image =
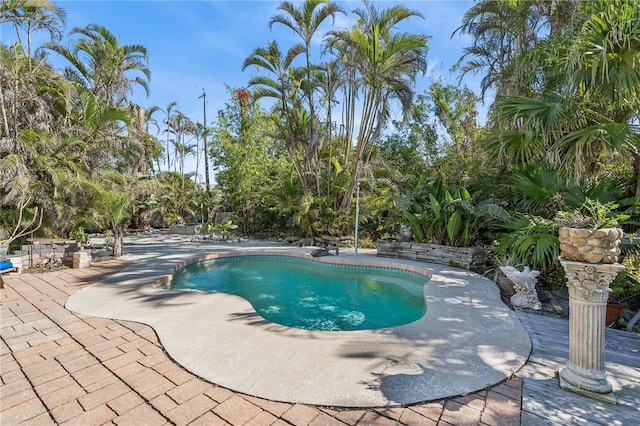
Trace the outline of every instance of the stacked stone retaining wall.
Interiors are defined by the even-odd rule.
[[[379,240],[377,243],[377,256],[414,260],[428,262],[453,266],[470,270],[477,272],[482,272],[486,267],[486,254],[484,250],[474,247],[456,247],[433,244],[410,242],[402,242],[395,240]]]
[[[22,260],[23,267],[36,267],[49,259],[62,262],[62,264],[71,267],[73,266],[73,254],[81,249],[79,245],[75,240],[50,239],[33,239],[29,244],[21,245],[20,250],[16,250],[13,256],[19,256]]]

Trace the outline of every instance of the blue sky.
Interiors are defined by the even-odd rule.
[[[277,40],[283,51],[299,41],[291,30],[277,24],[270,30],[268,23],[270,18],[277,13],[280,0],[246,1],[214,0],[206,1],[93,1],[65,0],[55,2],[67,11],[67,27],[65,33],[77,26],[83,27],[91,23],[103,25],[118,37],[121,44],[142,44],[148,51],[152,76],[150,84],[151,94],[146,99],[142,89],[138,89],[132,100],[146,107],[156,105],[164,109],[172,101],[178,102],[178,109],[195,121],[202,121],[202,99],[198,98],[205,88],[207,93],[207,121],[211,122],[228,98],[224,85],[244,87],[253,74],[253,69],[242,70],[242,61],[257,47],[265,47],[269,40]],[[458,75],[450,75],[449,70],[461,56],[463,48],[470,44],[469,38],[451,35],[460,24],[463,14],[473,5],[473,1],[438,0],[406,1],[375,1],[377,7],[387,7],[398,3],[421,12],[426,19],[415,18],[401,25],[400,30],[429,36],[428,73],[418,81],[417,91],[421,93],[429,87],[432,74],[457,85]],[[337,17],[335,29],[351,27],[354,19],[351,10],[363,7],[362,1],[337,1],[349,15]],[[4,43],[11,43],[15,38],[12,27],[3,24],[0,34]],[[479,94],[478,78],[467,76],[462,82]],[[47,40],[34,39],[34,45]],[[321,36],[314,41],[319,44]],[[55,61],[60,66],[65,63]]]

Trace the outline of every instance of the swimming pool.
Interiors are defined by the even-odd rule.
[[[112,277],[77,292],[68,299],[65,307],[73,312],[147,324],[153,327],[162,345],[174,360],[193,373],[217,385],[246,394],[273,400],[336,407],[384,407],[410,404],[473,392],[510,377],[527,361],[531,348],[530,339],[513,312],[502,303],[497,286],[492,281],[471,272],[446,266],[370,256],[365,254],[332,256],[311,259],[309,248],[278,248],[260,243],[221,244],[217,246],[169,242],[157,240],[168,247],[162,253],[138,258]],[[301,258],[316,262],[403,269],[429,278],[424,287],[427,311],[420,319],[402,326],[375,330],[335,331],[313,331],[284,326],[265,320],[246,299],[231,294],[168,290],[157,287],[170,281],[178,270],[199,261],[245,255],[271,255]],[[460,303],[449,303],[456,298]]]
[[[400,326],[417,320],[423,316],[426,310],[423,289],[427,279],[424,275],[392,268],[355,266],[323,263],[287,256],[270,256],[259,255],[229,257],[199,262],[178,270],[164,288],[176,290],[231,293],[240,296],[249,301],[259,315],[269,321],[286,326],[309,330],[338,331],[367,330]]]

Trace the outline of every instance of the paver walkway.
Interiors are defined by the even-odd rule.
[[[5,288],[1,290],[0,425],[103,425],[162,425],[166,424],[239,425],[463,425],[467,424],[506,425],[520,425],[522,386],[522,379],[516,377],[489,389],[468,395],[406,407],[362,410],[346,410],[276,402],[236,393],[202,380],[178,366],[166,355],[153,330],[146,325],[74,314],[63,307],[68,296],[88,285],[102,280],[123,267],[122,262],[104,262],[85,269],[70,269],[42,274],[24,274],[5,277]]]

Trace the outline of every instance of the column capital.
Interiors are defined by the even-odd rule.
[[[618,263],[610,264],[593,264],[584,262],[570,261],[560,258],[560,262],[565,270],[568,282],[569,296],[585,302],[606,303],[610,292],[609,286],[619,272],[623,270],[624,266]]]

